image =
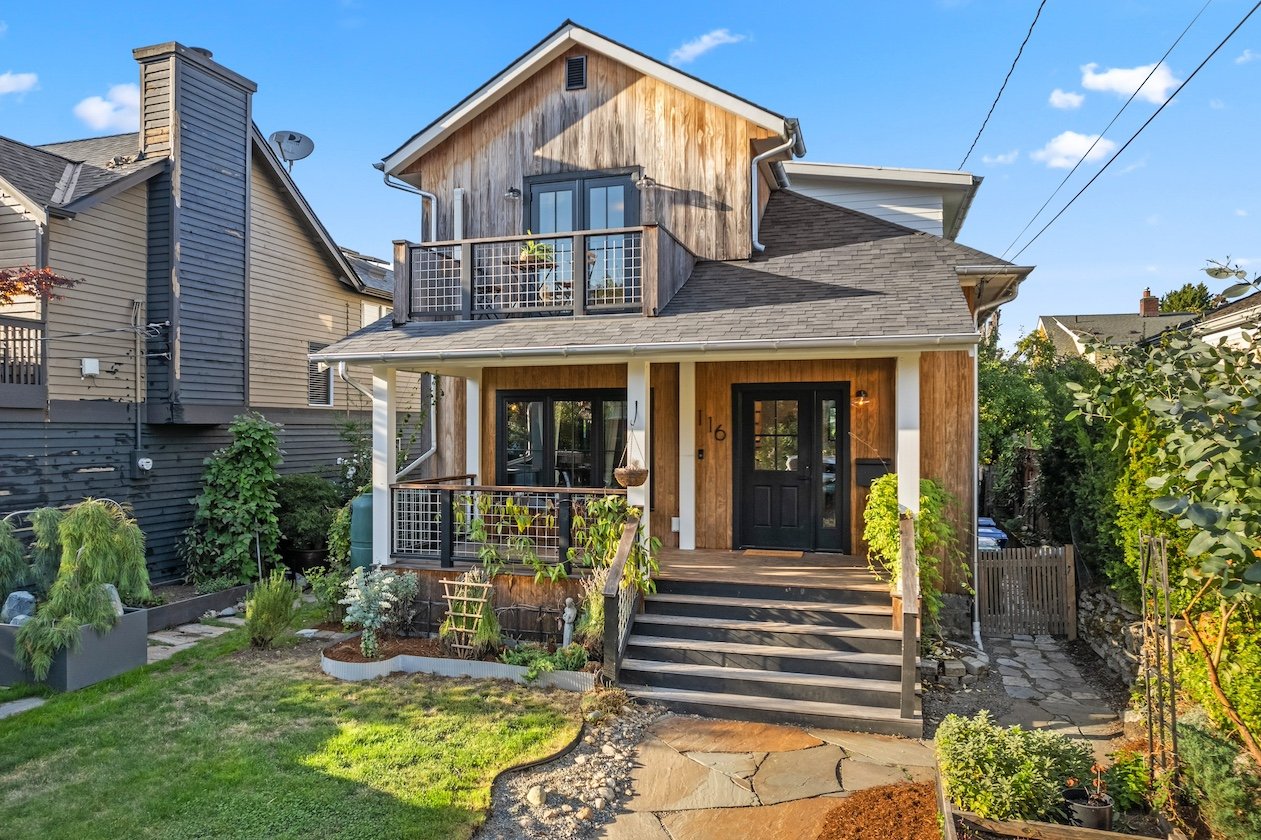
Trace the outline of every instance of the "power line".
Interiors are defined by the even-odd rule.
[[[1046,200],[1014,238],[999,257],[1004,258],[1043,212],[1059,192],[1086,160],[1090,154],[1133,101],[1139,93],[1213,1],[1207,0],[1199,11],[1155,64],[1139,86],[1133,92],[1100,133],[1096,135],[1090,146],[1077,162],[1051,193]]]
[[[1227,43],[1261,6],[1261,0],[1259,0],[1205,58],[1157,109],[1103,165],[1100,169],[1069,201],[1050,221],[1012,257],[1014,261],[1026,250],[1070,208],[1076,201],[1109,167],[1154,120],[1200,71]]]
[[[994,111],[1015,69],[1039,19],[1047,0],[1041,0],[1034,17],[1024,38],[995,98],[991,104],[988,112],[962,161],[957,169],[962,169],[974,150]]]

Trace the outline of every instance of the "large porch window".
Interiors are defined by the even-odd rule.
[[[495,462],[497,484],[505,486],[536,486],[605,488],[617,486],[612,472],[620,463],[626,443],[626,395],[621,390],[508,391],[498,395]]]

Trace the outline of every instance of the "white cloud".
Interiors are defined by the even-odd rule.
[[[1214,110],[1222,110],[1226,108],[1226,104],[1223,100],[1216,98],[1209,100],[1209,107]]]
[[[8,27],[7,23],[0,19],[0,37],[3,37],[7,33]]]
[[[1071,131],[1065,131],[1051,140],[1042,148],[1029,154],[1034,161],[1044,162],[1049,168],[1072,168],[1085,154],[1087,163],[1099,160],[1116,147],[1116,143],[1106,139],[1098,139],[1099,135],[1086,135]],[[1091,150],[1091,146],[1097,139],[1098,141]]]
[[[993,166],[1000,165],[1008,165],[1013,163],[1018,158],[1019,152],[1016,148],[1006,153],[991,155],[982,155],[982,163]]]
[[[1131,173],[1146,166],[1148,162],[1148,157],[1144,157],[1136,161],[1127,165],[1117,172],[1118,175],[1123,175]]]
[[[1084,100],[1085,96],[1077,92],[1065,91],[1057,87],[1051,93],[1049,97],[1049,104],[1053,107],[1059,109],[1072,110],[1080,107]]]
[[[738,43],[746,40],[746,36],[741,34],[733,34],[726,28],[713,30],[683,44],[671,52],[669,59],[669,63],[676,66],[690,63],[706,53],[721,45]]]
[[[0,75],[0,95],[16,93],[25,93],[35,88],[38,82],[38,76],[34,73],[20,73],[6,72]]]
[[[1242,54],[1235,58],[1234,63],[1242,65],[1256,61],[1261,60],[1261,52],[1258,52],[1251,49],[1245,49]]]
[[[139,122],[140,93],[138,85],[129,83],[111,86],[105,97],[91,96],[79,102],[73,109],[75,115],[93,129],[98,130],[112,129],[122,131],[133,131],[138,128]]]
[[[1239,217],[1247,217],[1249,214],[1247,210],[1242,208],[1235,209],[1235,215]]]
[[[1167,65],[1162,62],[1158,65],[1145,65],[1132,68],[1111,68],[1101,72],[1095,72],[1099,65],[1092,63],[1082,66],[1082,86],[1090,90],[1110,92],[1123,96],[1128,96],[1138,90],[1138,98],[1156,104],[1161,104],[1168,98],[1169,93],[1182,82],[1173,76]],[[1144,82],[1149,73],[1152,77]]]

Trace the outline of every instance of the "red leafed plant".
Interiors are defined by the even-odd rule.
[[[17,268],[0,268],[0,306],[11,304],[21,297],[34,297],[42,301],[58,300],[62,298],[57,290],[71,288],[80,281],[57,274],[49,267],[35,268],[28,265]]]

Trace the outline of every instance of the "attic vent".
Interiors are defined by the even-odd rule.
[[[333,402],[333,393],[332,368],[326,363],[308,360],[308,404],[312,406],[331,406]],[[323,351],[329,345],[321,343],[308,342],[308,353],[317,353]]]
[[[577,90],[586,88],[586,56],[574,56],[566,59],[566,90]]]

